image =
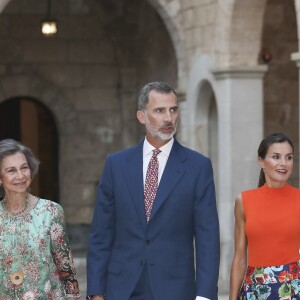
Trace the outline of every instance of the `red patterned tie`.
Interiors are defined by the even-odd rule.
[[[158,186],[158,171],[159,165],[157,155],[162,151],[158,149],[153,149],[153,154],[149,162],[147,171],[146,175],[144,191],[145,207],[147,222],[149,221],[153,204],[153,202],[155,198]]]

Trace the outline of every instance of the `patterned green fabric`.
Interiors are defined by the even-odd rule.
[[[37,204],[24,216],[13,217],[6,211],[1,201],[0,210],[0,300],[7,300],[19,299],[30,300],[41,300],[50,299],[61,300],[71,297],[80,298],[79,293],[75,270],[67,236],[63,210],[61,206],[51,201],[39,198]],[[20,272],[25,276],[23,282],[18,284],[13,283],[10,275],[14,272]]]

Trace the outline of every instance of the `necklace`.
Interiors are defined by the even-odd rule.
[[[5,210],[9,213],[14,217],[17,217],[21,215],[27,210],[29,203],[29,193],[27,193],[26,196],[25,200],[25,204],[24,204],[23,208],[22,208],[18,210],[9,210],[7,206],[8,201],[4,197],[3,202]]]

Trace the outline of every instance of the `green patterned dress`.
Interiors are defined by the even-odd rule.
[[[26,215],[20,216],[11,216],[5,209],[1,200],[0,211],[0,300],[44,300],[51,299],[60,300],[73,297],[80,298],[77,280],[71,252],[69,246],[65,223],[63,210],[61,206],[51,201],[39,198],[36,204]]]

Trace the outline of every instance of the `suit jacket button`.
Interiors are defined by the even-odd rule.
[[[146,240],[146,244],[149,245],[150,244],[150,240]]]

